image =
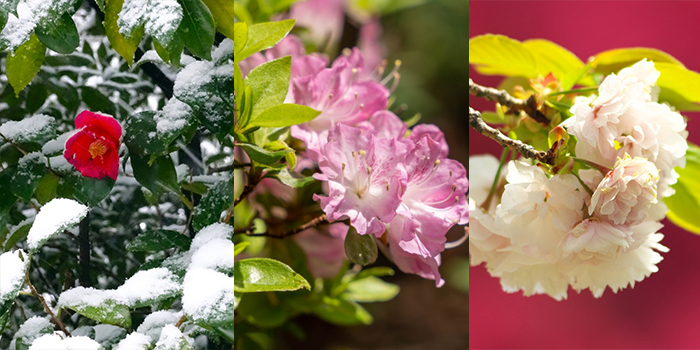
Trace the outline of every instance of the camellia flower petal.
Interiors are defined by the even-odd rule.
[[[83,176],[100,179],[106,176],[116,180],[118,174],[119,158],[119,149],[122,133],[122,129],[118,121],[110,116],[84,111],[77,116],[75,121],[77,133],[68,139],[65,146],[64,156],[68,162],[74,166]]]

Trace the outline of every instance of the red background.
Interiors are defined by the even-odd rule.
[[[661,232],[666,236],[661,243],[670,248],[659,265],[659,271],[635,286],[614,294],[609,288],[601,299],[595,299],[587,289],[580,294],[570,289],[568,299],[559,303],[548,296],[523,297],[522,293],[510,294],[503,292],[498,279],[490,277],[483,265],[471,269],[470,277],[470,348],[700,348],[700,237],[666,222]],[[692,70],[700,72],[700,2],[594,1],[587,2],[555,1],[470,1],[470,37],[486,33],[503,34],[518,40],[541,38],[550,40],[570,50],[584,61],[590,56],[608,49],[639,46],[657,48],[674,56]],[[500,146],[470,129],[470,154],[492,153],[500,155]],[[682,113],[688,117],[689,141],[700,144],[700,113]],[[470,66],[470,77],[482,85],[496,86],[502,78],[480,76]],[[470,105],[478,110],[493,110],[493,104],[470,97]]]

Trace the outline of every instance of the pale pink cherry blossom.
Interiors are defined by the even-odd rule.
[[[659,170],[660,177],[659,186],[659,194],[662,198],[673,194],[674,190],[669,186],[677,182],[678,175],[673,169],[678,166],[685,167],[685,157],[688,147],[686,139],[688,135],[686,128],[686,122],[680,114],[672,110],[667,105],[649,102],[639,105],[632,127],[616,139],[621,146],[617,154],[629,154],[634,157],[643,157],[654,163]]]
[[[630,121],[635,119],[635,113],[627,113],[631,105],[651,101],[651,87],[659,76],[654,68],[653,63],[643,60],[628,68],[622,70],[619,75],[612,74],[605,78],[599,88],[599,94],[591,104],[585,99],[579,99],[570,110],[574,116],[564,121],[561,125],[567,128],[568,132],[577,137],[576,152],[577,157],[589,160],[596,163],[607,166],[612,166],[617,157],[615,138],[623,134],[624,130],[628,128]]]
[[[659,172],[655,165],[645,158],[637,157],[633,158],[626,154],[621,158],[619,158],[612,170],[599,183],[592,196],[589,208],[589,214],[597,216],[617,225],[636,225],[647,219],[649,207],[657,201],[657,184],[659,180]]]
[[[394,139],[379,139],[373,132],[341,124],[338,124],[329,131],[328,142],[322,147],[319,165],[321,173],[313,174],[315,178],[328,183],[328,197],[314,195],[314,200],[319,200],[322,209],[332,221],[348,218],[359,234],[374,234],[379,238],[385,231],[384,224],[392,221],[401,202],[401,190],[405,188],[407,175],[403,163],[410,146],[407,142]]]
[[[632,236],[632,229],[628,226],[609,222],[596,217],[592,217],[582,221],[566,234],[559,244],[559,248],[562,252],[562,257],[565,258],[572,254],[581,260],[588,260],[594,258],[598,260],[603,260],[620,256],[630,245],[634,240]]]
[[[664,258],[657,252],[669,252],[668,248],[659,243],[664,236],[656,232],[664,225],[654,221],[646,221],[641,224],[631,227],[634,242],[623,253],[616,257],[598,261],[594,264],[588,263],[572,264],[572,268],[569,273],[573,277],[571,285],[575,290],[589,289],[596,298],[602,297],[606,287],[610,287],[614,293],[629,286],[634,287],[635,283],[640,281],[658,271],[657,264]]]
[[[508,182],[496,211],[497,223],[502,234],[510,239],[512,244],[518,246],[523,254],[539,257],[547,261],[554,262],[558,259],[556,248],[561,239],[575,224],[583,219],[583,209],[585,196],[576,177],[570,174],[562,175],[555,175],[550,178],[538,167],[519,161],[512,161],[509,165],[507,178]]]
[[[306,254],[308,267],[313,276],[317,278],[331,279],[337,275],[347,259],[344,246],[344,241],[348,231],[348,226],[342,223],[333,223],[324,228],[315,228],[306,230],[296,235],[294,239],[299,246]]]

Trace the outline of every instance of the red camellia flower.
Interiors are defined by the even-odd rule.
[[[64,157],[84,176],[98,179],[108,176],[116,181],[118,173],[119,159],[119,149],[122,132],[121,127],[117,120],[110,116],[95,113],[88,111],[83,111],[75,118],[75,124],[79,131],[67,140],[65,147]]]

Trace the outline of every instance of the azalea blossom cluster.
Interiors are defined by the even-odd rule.
[[[471,215],[470,252],[472,266],[485,262],[490,275],[499,277],[504,290],[511,293],[522,290],[525,295],[547,294],[558,300],[566,299],[569,286],[578,291],[589,288],[595,297],[600,297],[608,286],[615,292],[642,280],[658,270],[656,264],[662,260],[660,253],[669,250],[659,243],[664,236],[658,232],[663,226],[660,222],[668,211],[661,199],[675,193],[671,187],[678,177],[673,167],[685,165],[685,154],[688,148],[686,124],[682,116],[667,105],[658,103],[658,88],[654,87],[660,75],[653,63],[644,60],[603,79],[596,96],[578,97],[570,111],[572,115],[560,125],[576,138],[575,155],[577,165],[572,172],[555,174],[531,162],[518,160],[510,161],[496,180],[499,163],[494,157],[482,156],[470,158],[472,185],[469,202]]]
[[[291,128],[291,135],[305,143],[306,149],[299,157],[297,170],[307,168],[320,170],[313,176],[324,184],[326,195],[313,195],[331,222],[349,220],[351,226],[361,235],[375,235],[376,240],[401,270],[435,280],[438,287],[444,283],[438,269],[445,246],[447,232],[453,225],[466,225],[468,216],[466,168],[458,162],[447,158],[449,149],[441,130],[433,125],[417,125],[411,131],[398,116],[387,110],[391,89],[386,87],[392,78],[398,78],[394,71],[384,78],[384,64],[374,68],[366,64],[362,52],[357,48],[346,50],[327,68],[329,61],[326,56],[318,53],[306,54],[300,40],[294,36],[289,36],[276,46],[262,54],[254,55],[240,63],[244,75],[264,62],[288,55],[292,57],[291,80],[286,101],[311,107],[322,113],[311,121]],[[333,233],[323,238],[334,248],[319,247],[310,232],[298,236],[298,243],[314,258],[309,261],[328,262],[335,267],[345,253],[341,248],[348,226],[337,223],[331,226]],[[326,271],[325,276],[333,275]]]

